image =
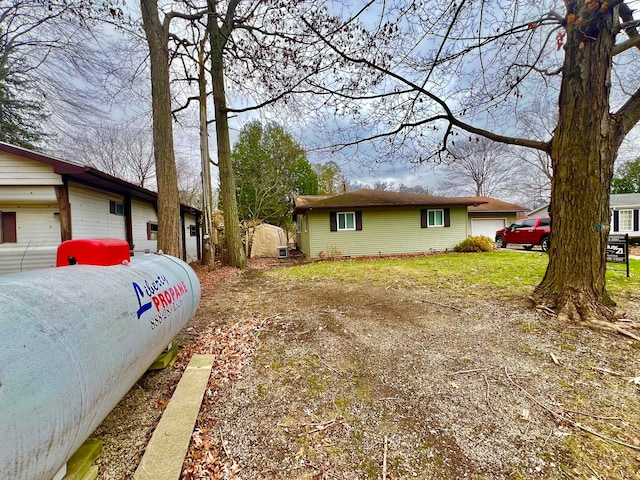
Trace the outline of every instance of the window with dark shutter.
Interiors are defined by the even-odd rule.
[[[633,231],[638,231],[639,229],[639,210],[635,209],[633,213]]]
[[[0,243],[17,243],[17,231],[16,212],[0,212],[0,220],[1,226],[0,239]]]
[[[422,209],[421,212],[421,228],[428,228],[428,224],[427,215],[428,210],[424,209]]]
[[[124,204],[114,201],[110,200],[112,201],[109,201],[109,205],[110,213],[116,215],[120,216],[124,216],[125,212]]]
[[[147,222],[147,240],[157,240],[158,230],[158,224],[154,222]]]
[[[444,227],[450,227],[450,210],[449,208],[445,208],[444,211]]]
[[[421,210],[421,228],[436,227],[446,227],[450,226],[449,209],[429,209],[425,210]]]
[[[362,211],[356,211],[355,214],[355,219],[356,227],[355,225],[356,230],[362,230]]]
[[[337,231],[337,212],[330,212],[330,231],[334,232]]]
[[[615,210],[613,213],[613,231],[615,232],[619,232],[619,211]]]

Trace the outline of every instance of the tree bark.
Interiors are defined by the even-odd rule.
[[[236,196],[235,178],[231,162],[231,153],[224,76],[224,63],[223,56],[225,43],[232,30],[233,16],[238,0],[229,3],[223,26],[219,27],[217,23],[216,12],[216,0],[207,0],[209,12],[207,26],[210,41],[211,53],[211,73],[214,103],[220,190],[224,211],[225,236],[227,247],[227,261],[229,265],[240,268],[246,268],[246,258],[242,246],[242,238],[239,226],[239,217]]]
[[[623,136],[610,109],[609,103],[613,48],[615,37],[613,30],[614,17],[611,11],[590,10],[586,2],[575,0],[566,0],[567,12],[582,20],[567,23],[564,68],[559,99],[559,119],[551,144],[551,155],[553,168],[552,191],[550,210],[552,226],[548,268],[542,281],[533,294],[538,302],[552,305],[559,311],[559,318],[591,326],[607,326],[602,317],[612,318],[615,304],[607,293],[605,285],[606,261],[606,243],[608,239],[610,218],[609,206],[611,182],[615,158]]]
[[[203,227],[204,235],[202,264],[208,266],[212,270],[215,265],[215,245],[213,241],[212,204],[211,179],[211,173],[209,157],[207,113],[207,99],[205,69],[204,50],[206,42],[206,36],[199,45],[198,56],[199,77],[198,75],[199,93],[200,135],[202,182],[203,187],[202,191],[203,199],[202,203],[203,209]]]
[[[157,248],[170,255],[181,257],[182,238],[177,174],[173,139],[171,105],[168,44],[169,30],[169,19],[165,16],[164,23],[160,21],[157,0],[140,0],[142,19],[150,54],[152,97],[154,153],[158,194],[157,206],[158,226]]]

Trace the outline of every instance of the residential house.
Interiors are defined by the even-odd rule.
[[[610,234],[627,234],[631,237],[640,237],[640,193],[630,193],[628,194],[611,194],[610,200],[611,218],[611,225]]]
[[[141,252],[157,250],[157,193],[116,178],[92,167],[59,159],[30,150],[0,142],[0,274],[55,266],[57,245],[62,241],[80,238],[119,238],[127,241],[134,255]],[[201,258],[199,223],[201,211],[182,204],[181,209],[183,257],[187,262]]]
[[[486,236],[494,240],[496,232],[510,225],[519,219],[524,217],[528,209],[520,205],[506,202],[488,197],[473,197],[478,203],[468,206],[468,215],[469,221],[468,230],[472,236]]]
[[[610,234],[627,234],[631,237],[640,237],[640,193],[630,193],[626,194],[610,194],[610,210],[611,214],[610,227]],[[548,216],[549,203],[530,212],[528,216],[534,217],[543,216]]]
[[[355,257],[362,256],[419,253],[450,250],[468,236],[470,231],[467,207],[487,203],[483,199],[463,197],[455,198],[362,189],[357,191],[329,197],[302,196],[296,198],[294,211],[298,232],[298,248],[309,258],[344,256]]]

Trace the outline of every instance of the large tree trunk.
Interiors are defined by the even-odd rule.
[[[150,58],[152,93],[153,131],[154,153],[158,194],[157,206],[158,210],[158,227],[157,248],[165,253],[181,258],[182,236],[180,218],[180,206],[172,127],[168,45],[169,25],[165,17],[165,26],[159,19],[157,0],[140,0],[143,24],[149,48]]]
[[[213,225],[212,218],[213,210],[212,205],[211,174],[208,141],[209,143],[208,127],[206,82],[204,52],[206,41],[206,36],[199,45],[198,56],[199,77],[198,75],[199,92],[200,134],[201,162],[202,192],[203,224],[204,238],[203,247],[202,264],[207,266],[212,270],[215,265],[215,244],[213,241]]]
[[[604,318],[612,318],[614,303],[607,293],[605,285],[606,261],[606,243],[608,238],[610,221],[609,202],[614,163],[621,140],[621,135],[609,108],[610,80],[614,39],[612,14],[589,9],[584,1],[567,1],[567,11],[583,21],[570,23],[566,27],[565,61],[559,101],[559,121],[552,140],[551,153],[553,167],[552,196],[550,211],[552,222],[551,245],[549,252],[549,264],[544,278],[534,293],[535,300],[557,308],[560,318],[591,326],[605,326]]]
[[[211,49],[211,73],[214,102],[218,162],[220,185],[220,192],[224,210],[225,235],[227,247],[227,261],[229,265],[244,269],[246,265],[246,258],[242,246],[242,238],[239,226],[239,217],[236,196],[235,178],[231,162],[231,153],[224,78],[224,67],[223,56],[224,46],[232,28],[233,12],[238,0],[230,2],[222,30],[218,27],[216,15],[216,0],[208,0],[208,5],[210,12],[207,25]]]

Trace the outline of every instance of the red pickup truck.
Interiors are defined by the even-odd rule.
[[[547,251],[549,247],[549,239],[551,222],[549,217],[540,217],[538,218],[527,218],[519,220],[508,227],[497,231],[495,238],[496,243],[499,248],[504,248],[509,244],[522,244],[524,248],[530,250],[536,245],[540,245],[543,251]]]

